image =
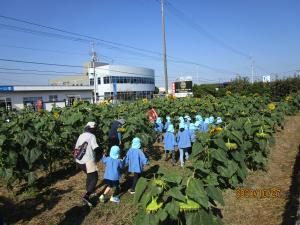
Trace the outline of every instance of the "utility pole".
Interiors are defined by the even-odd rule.
[[[95,63],[97,60],[97,56],[95,51],[94,48],[95,43],[93,41],[92,46],[92,63],[94,78],[94,104],[98,103],[97,102],[97,82],[95,68]]]
[[[166,94],[168,94],[168,81],[167,66],[166,49],[166,44],[165,29],[164,12],[164,0],[161,0],[161,5],[162,21],[162,25],[163,41],[164,58],[164,70],[165,86]]]
[[[251,61],[251,82],[253,85],[254,81],[254,60],[252,56],[250,57]]]

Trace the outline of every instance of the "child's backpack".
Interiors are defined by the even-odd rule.
[[[77,147],[79,148],[74,148],[73,153],[73,154],[76,159],[81,160],[85,154],[87,149],[88,143],[89,142],[85,142],[81,145]]]

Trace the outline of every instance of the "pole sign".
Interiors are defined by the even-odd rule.
[[[117,85],[116,80],[114,80],[113,85],[113,96],[116,97],[117,95]]]
[[[178,81],[180,82],[175,82],[175,93],[187,93],[192,92],[192,81]]]
[[[12,86],[0,86],[0,92],[10,92],[14,91],[14,87]]]

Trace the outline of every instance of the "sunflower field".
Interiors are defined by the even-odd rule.
[[[71,151],[77,139],[88,121],[94,121],[98,124],[97,135],[98,142],[104,149],[108,144],[108,131],[113,120],[123,118],[127,121],[126,125],[119,130],[122,134],[124,147],[124,151],[129,148],[132,138],[136,136],[142,139],[143,148],[151,149],[155,140],[154,125],[149,123],[146,112],[153,107],[162,118],[170,115],[176,129],[178,125],[177,117],[189,114],[192,118],[199,114],[203,117],[221,117],[223,121],[221,125],[209,127],[209,131],[205,133],[196,132],[196,141],[193,146],[190,164],[180,171],[167,171],[160,169],[152,179],[140,178],[136,188],[134,200],[139,206],[139,211],[136,216],[136,224],[166,224],[176,222],[183,224],[222,224],[221,220],[214,211],[220,205],[224,204],[221,190],[228,188],[235,188],[243,182],[249,170],[264,169],[267,164],[267,157],[270,150],[270,146],[274,145],[274,132],[284,128],[284,116],[296,114],[300,108],[300,94],[294,94],[286,97],[279,102],[271,102],[269,97],[257,95],[246,96],[234,95],[228,92],[224,97],[218,98],[207,96],[203,98],[186,98],[178,99],[172,98],[147,100],[142,100],[131,103],[114,105],[108,102],[104,102],[98,105],[90,105],[79,102],[69,108],[55,108],[50,112],[45,111],[35,112],[28,110],[17,112],[2,111],[0,118],[0,178],[11,189],[17,184],[21,183],[26,186],[34,186],[39,174],[50,174],[65,163],[73,161],[73,157]]]

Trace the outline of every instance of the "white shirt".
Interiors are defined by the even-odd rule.
[[[88,142],[88,144],[85,155],[83,157],[81,160],[76,159],[76,162],[80,164],[86,164],[87,169],[87,173],[89,173],[93,172],[97,170],[96,165],[95,159],[95,155],[93,150],[99,147],[97,143],[96,138],[94,134],[88,132],[84,132],[84,133],[80,135],[76,143],[75,149],[76,148],[77,148],[85,142]]]

